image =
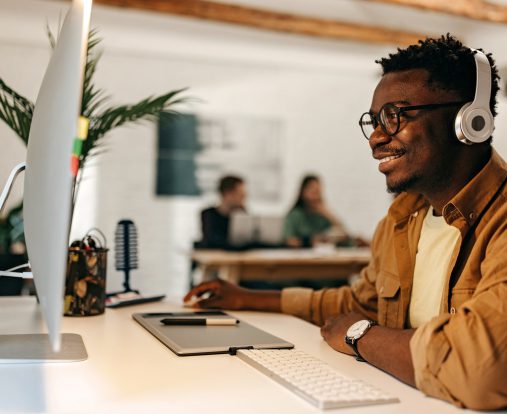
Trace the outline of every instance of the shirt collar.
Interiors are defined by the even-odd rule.
[[[497,152],[492,148],[491,158],[481,171],[454,196],[449,203],[444,206],[443,213],[445,219],[448,224],[452,224],[457,219],[464,218],[469,226],[473,225],[507,178],[507,164]],[[420,194],[403,192],[396,197],[389,210],[389,215],[398,223],[406,220],[410,215],[415,214],[420,210],[429,206],[429,202]]]
[[[457,219],[464,218],[468,225],[471,226],[475,223],[507,178],[507,164],[493,148],[491,158],[479,173],[452,198],[444,207],[443,214],[449,225]]]
[[[389,210],[388,214],[393,217],[396,223],[399,223],[406,220],[410,215],[414,214],[423,208],[429,206],[429,202],[420,194],[403,192],[398,195],[392,204]]]

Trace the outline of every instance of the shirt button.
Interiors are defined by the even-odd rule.
[[[470,212],[472,213],[469,213],[469,218],[472,220],[476,218],[474,217],[476,217],[474,212]]]
[[[418,211],[417,211],[412,214],[412,215],[414,218],[418,216]]]
[[[451,314],[455,314],[456,313],[456,309],[453,307],[451,307],[450,312]]]
[[[380,290],[381,295],[384,291],[384,289],[383,285],[380,289]]]

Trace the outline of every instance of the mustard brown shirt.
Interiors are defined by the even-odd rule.
[[[417,329],[410,342],[410,347],[415,373],[416,386],[427,395],[450,401],[458,406],[479,409],[493,409],[507,407],[507,164],[493,149],[491,158],[484,168],[443,208],[445,221],[459,230],[460,236],[453,251],[446,277],[438,315]],[[424,218],[430,205],[422,195],[403,193],[395,199],[386,216],[377,226],[372,245],[372,258],[369,265],[362,271],[360,280],[351,287],[314,291],[302,288],[289,288],[282,291],[282,311],[298,316],[319,325],[323,324],[327,317],[342,313],[359,312],[383,326],[403,329],[409,327],[408,314],[418,242]]]

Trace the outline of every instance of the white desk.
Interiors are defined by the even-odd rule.
[[[235,357],[224,355],[177,357],[130,317],[132,312],[167,311],[178,309],[178,303],[166,302],[107,311],[105,315],[81,318],[64,317],[64,331],[82,334],[90,358],[86,362],[66,364],[0,365],[0,413],[133,413],[137,414],[184,413],[241,413],[319,413],[317,409]],[[449,404],[430,398],[367,364],[357,362],[351,357],[334,352],[320,337],[319,328],[296,318],[284,315],[249,312],[232,312],[239,318],[292,342],[299,348],[327,362],[344,373],[367,381],[399,397],[402,403],[331,411],[345,414],[382,413],[389,414],[466,413]],[[0,333],[28,333],[41,332],[41,318],[33,298],[0,298]]]

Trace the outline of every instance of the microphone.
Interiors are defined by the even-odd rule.
[[[134,269],[138,269],[137,229],[133,221],[129,219],[124,219],[118,222],[115,233],[115,264],[116,270],[125,272],[125,276],[123,285],[125,291],[113,293],[109,293],[106,302],[106,306],[110,308],[116,308],[133,305],[162,300],[166,295],[151,295],[147,296],[141,295],[139,291],[130,287],[130,272]]]
[[[125,219],[118,222],[115,233],[115,264],[116,270],[125,272],[124,284],[124,293],[129,292],[134,292],[139,293],[139,292],[130,288],[130,272],[134,269],[138,269],[137,229],[133,221],[128,219]]]

